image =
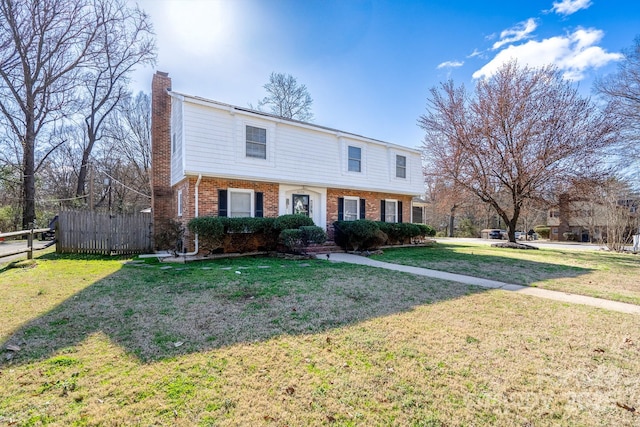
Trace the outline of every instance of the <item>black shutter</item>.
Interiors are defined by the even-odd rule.
[[[255,217],[262,217],[264,216],[263,207],[263,193],[261,192],[256,192],[255,195]]]
[[[365,199],[360,198],[360,219],[366,219],[366,213],[365,215],[366,206]]]
[[[343,221],[344,219],[344,198],[338,198],[338,221]]]
[[[221,217],[226,217],[228,216],[227,203],[227,190],[218,190],[218,216]]]
[[[402,201],[398,201],[397,203],[398,209],[398,223],[402,223],[403,221],[402,209],[403,205]]]
[[[385,222],[385,210],[386,212],[385,206],[386,208],[385,200],[381,200],[381,204],[380,213],[381,217],[380,221],[383,222]]]

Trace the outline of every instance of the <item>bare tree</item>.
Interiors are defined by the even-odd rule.
[[[309,121],[313,120],[313,115],[311,111],[311,106],[313,101],[304,84],[298,84],[296,78],[289,74],[271,72],[268,82],[264,87],[268,95],[258,102],[258,109],[262,111],[266,108],[273,114],[281,117],[303,121]]]
[[[76,196],[84,196],[90,157],[95,145],[102,137],[102,130],[104,122],[129,95],[127,87],[131,73],[135,70],[136,66],[154,64],[156,57],[156,50],[153,32],[148,16],[138,8],[130,8],[124,0],[98,0],[95,4],[96,21],[100,23],[93,49],[93,59],[83,71],[83,80],[81,88],[87,103],[84,120],[87,134],[86,143],[83,147],[82,161],[77,181]]]
[[[579,96],[576,88],[564,80],[556,68],[551,66],[533,69],[511,62],[502,66],[494,76],[477,82],[475,93],[471,97],[463,86],[455,87],[451,81],[431,90],[427,113],[419,118],[419,124],[425,131],[424,149],[426,157],[433,162],[444,178],[457,183],[482,201],[491,205],[507,225],[509,241],[515,242],[515,232],[522,208],[527,200],[543,199],[553,193],[556,187],[572,177],[595,173],[604,150],[616,141],[616,122],[611,116],[601,111],[590,101]]]
[[[594,86],[595,91],[604,97],[622,120],[622,148],[621,153],[627,163],[631,160],[640,161],[640,36],[638,36],[633,47],[625,51],[625,59],[619,63],[617,72],[597,80]],[[637,163],[635,168],[637,172]]]
[[[0,110],[5,120],[21,144],[20,160],[22,164],[23,208],[22,224],[24,228],[35,220],[36,166],[36,153],[41,161],[56,148],[40,138],[46,127],[68,114],[73,103],[71,93],[75,88],[80,67],[92,56],[91,47],[95,39],[98,22],[93,21],[88,1],[78,0],[0,0]]]

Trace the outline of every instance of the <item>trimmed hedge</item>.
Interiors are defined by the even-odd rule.
[[[337,245],[341,246],[346,250],[362,250],[375,249],[383,245],[387,241],[388,237],[379,227],[376,222],[369,220],[356,220],[354,221],[338,221],[334,222],[334,239]]]
[[[390,223],[367,220],[357,220],[355,221],[336,221],[334,224],[334,239],[336,244],[347,250],[365,250],[376,249],[384,245],[394,245],[411,243],[413,238],[431,236],[435,236],[435,229],[427,225],[408,223]]]
[[[280,232],[284,230],[291,229],[298,229],[303,226],[315,226],[313,220],[309,217],[305,215],[297,214],[287,214],[275,218],[273,226],[276,230]]]
[[[207,216],[195,218],[189,221],[188,227],[191,232],[199,236],[200,249],[209,253],[220,252],[248,252],[260,250],[274,250],[277,245],[277,232],[274,228],[274,218],[256,218],[248,217],[236,218]]]
[[[535,227],[534,226],[534,230],[541,238],[548,239],[550,235],[551,228],[547,226],[540,225]]]
[[[288,229],[282,230],[279,236],[279,241],[290,251],[298,253],[302,251],[302,249],[312,243],[320,244],[325,242],[327,238],[325,231],[321,228],[316,226],[302,226],[297,229]]]

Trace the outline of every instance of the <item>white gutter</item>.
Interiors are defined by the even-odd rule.
[[[199,186],[202,178],[202,174],[199,174],[195,186],[195,218],[199,217]],[[195,240],[194,238],[195,247],[194,252],[184,253],[183,252],[182,256],[194,256],[198,253],[199,249],[198,234],[195,234]]]

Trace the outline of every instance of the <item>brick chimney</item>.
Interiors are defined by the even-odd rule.
[[[161,224],[173,217],[173,198],[170,179],[171,169],[171,130],[170,126],[171,106],[171,99],[167,92],[171,87],[171,80],[166,72],[157,71],[152,80],[152,89],[151,100],[152,104],[151,117],[151,175],[152,197],[151,202],[154,228],[156,232]]]

